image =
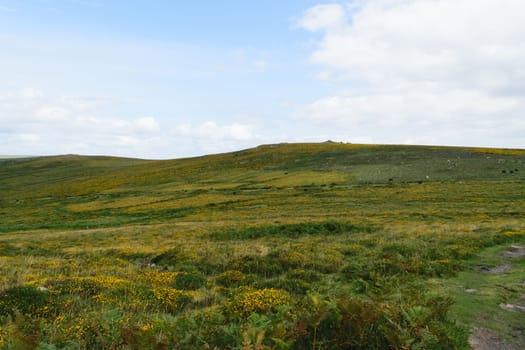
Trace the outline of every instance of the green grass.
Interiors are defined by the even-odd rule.
[[[514,341],[521,347],[525,346],[525,339],[523,331],[524,314],[501,309],[500,304],[514,304],[523,305],[523,297],[525,293],[525,258],[518,259],[507,257],[503,254],[505,250],[509,249],[509,245],[491,247],[485,250],[474,259],[469,260],[465,270],[459,273],[457,277],[449,280],[436,281],[436,288],[452,296],[456,301],[450,312],[453,316],[472,327],[488,328],[497,331],[503,339]],[[486,268],[509,266],[506,270],[499,273],[487,273]],[[525,243],[522,239],[521,244]]]
[[[233,349],[356,349],[395,348],[432,349],[467,348],[468,331],[474,326],[492,328],[503,337],[516,340],[521,316],[498,308],[501,302],[516,303],[523,292],[523,260],[513,260],[513,268],[500,276],[480,272],[479,266],[497,266],[503,263],[500,250],[525,238],[525,150],[477,149],[449,147],[357,145],[328,143],[267,145],[238,152],[186,159],[157,161],[103,157],[63,156],[0,160],[0,348],[45,348],[200,349],[204,348]],[[477,293],[465,293],[465,288],[478,289]]]

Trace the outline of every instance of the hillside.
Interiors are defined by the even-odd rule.
[[[226,211],[257,205],[263,199],[261,195],[276,197],[293,197],[293,192],[313,196],[346,191],[351,187],[356,194],[368,186],[388,197],[393,188],[435,185],[444,191],[465,191],[472,186],[482,186],[485,181],[504,191],[509,184],[520,187],[525,179],[525,150],[476,149],[414,146],[379,146],[326,143],[321,144],[291,144],[269,145],[238,152],[187,159],[156,161],[103,157],[61,156],[0,161],[0,184],[2,216],[0,231],[69,227],[73,228],[118,226],[127,223],[165,222],[176,218],[187,217],[193,220],[217,206]],[[463,200],[468,200],[469,193],[460,193],[466,196]],[[381,191],[376,188],[390,186]]]
[[[322,143],[266,145],[238,152],[175,160],[144,160],[109,157],[63,156],[0,160],[0,347],[47,348],[198,349],[206,348],[251,349],[375,349],[379,348],[416,349],[468,349],[468,333],[485,332],[512,350],[525,344],[522,331],[523,313],[501,309],[500,304],[521,308],[525,277],[521,247],[525,242],[525,150]]]

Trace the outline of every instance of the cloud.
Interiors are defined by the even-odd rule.
[[[266,139],[254,133],[255,129],[255,125],[235,122],[219,124],[214,121],[206,121],[199,123],[181,123],[177,125],[171,130],[171,134],[176,140],[177,146],[187,155],[197,155],[207,153],[218,153],[232,151],[252,147],[264,142]]]
[[[220,125],[212,121],[207,121],[198,125],[193,125],[189,123],[183,123],[174,128],[173,133],[178,136],[211,140],[215,140],[219,139],[223,140],[246,141],[254,138],[252,125],[236,123]]]
[[[344,8],[338,4],[320,4],[322,5],[317,5],[307,10],[297,24],[298,26],[311,31],[336,29],[345,24],[345,20],[346,14]]]
[[[416,140],[421,143],[488,144],[518,147],[525,145],[525,126],[522,117],[525,113],[525,40],[525,3],[520,0],[507,0],[503,2],[484,0],[369,0],[347,4],[341,3],[315,6],[307,10],[297,24],[304,29],[322,34],[310,57],[311,62],[322,69],[317,75],[319,79],[346,84],[347,88],[331,95],[320,98],[296,112],[297,118],[325,124],[330,123],[349,129],[355,135],[370,136],[378,142]],[[458,132],[444,132],[456,128]],[[384,128],[395,128],[385,133]]]
[[[132,125],[134,130],[141,133],[156,132],[160,131],[160,126],[156,119],[153,117],[142,117],[133,121]]]
[[[155,154],[163,144],[160,139],[160,124],[155,118],[148,116],[128,119],[102,115],[97,109],[103,99],[74,97],[49,97],[35,89],[23,89],[15,92],[0,95],[0,122],[2,126],[7,128],[0,141],[1,153],[10,154],[61,154],[65,153],[96,154],[109,154],[108,150],[112,150],[112,154],[132,156]]]
[[[477,123],[482,116],[503,115],[518,117],[516,111],[520,105],[519,100],[513,97],[492,95],[486,94],[476,90],[451,90],[437,94],[427,90],[410,90],[403,93],[379,93],[371,95],[354,94],[350,93],[321,98],[305,108],[305,118],[323,122],[333,120],[343,123],[347,121],[354,123],[379,123],[385,126],[396,125],[401,125],[407,122],[415,122],[428,120],[440,122],[457,122],[456,116],[461,115],[464,122]],[[389,118],[382,119],[385,115]]]
[[[108,115],[102,107],[112,103],[109,99],[94,97],[64,96],[49,96],[36,89],[22,89],[18,91],[0,94],[0,154],[16,155],[20,154],[31,155],[62,154],[70,153],[79,154],[99,154],[151,158],[172,158],[230,151],[255,146],[261,139],[254,134],[255,125],[236,122],[222,124],[211,120],[200,123],[171,123],[153,116],[139,116],[133,117]]]

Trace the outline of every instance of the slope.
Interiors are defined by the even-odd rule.
[[[460,182],[466,182],[471,186],[477,186],[484,182],[494,183],[495,189],[507,183],[522,182],[525,178],[525,150],[472,149],[444,147],[360,145],[326,143],[322,144],[290,144],[268,145],[238,152],[185,159],[157,161],[103,157],[64,156],[5,160],[0,162],[0,212],[2,216],[0,231],[6,231],[45,228],[86,228],[115,226],[130,223],[165,222],[199,212],[204,215],[211,205],[226,208],[251,207],[258,205],[257,195],[262,193],[289,198],[291,192],[323,191],[327,188],[338,189],[368,185],[379,186],[408,186],[412,184],[435,184],[449,190]]]

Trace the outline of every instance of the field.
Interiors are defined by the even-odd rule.
[[[322,144],[289,144],[267,145],[239,152],[186,159],[157,161],[106,157],[65,156],[0,160],[0,347],[10,349],[468,349],[479,342],[514,349],[525,348],[524,323],[525,265],[521,247],[525,245],[525,150],[411,146],[352,145],[327,142]]]

